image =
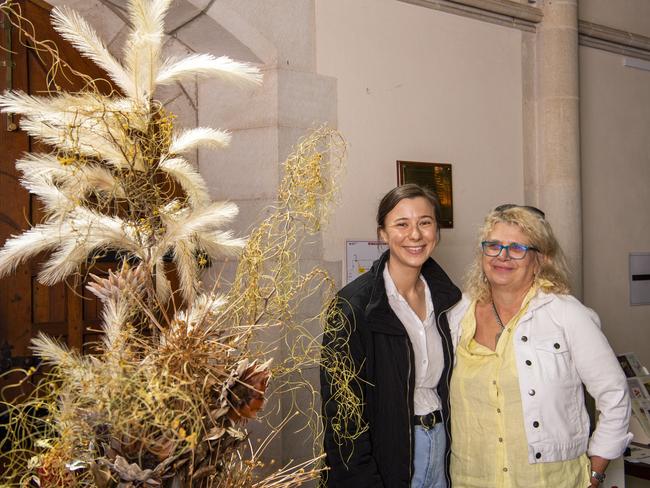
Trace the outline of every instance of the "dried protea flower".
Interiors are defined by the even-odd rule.
[[[270,361],[260,364],[254,362],[244,370],[229,389],[228,401],[231,406],[227,414],[229,419],[235,422],[242,422],[248,419],[255,418],[257,413],[264,405],[264,394],[267,388],[271,373],[269,368]]]
[[[144,287],[146,278],[145,269],[141,266],[132,268],[125,264],[117,272],[109,271],[108,277],[104,278],[91,274],[93,281],[87,285],[87,289],[104,302],[115,299],[127,292],[139,294]]]
[[[40,488],[54,488],[72,486],[75,484],[74,466],[70,466],[66,461],[65,456],[55,448],[51,451],[44,455],[34,459],[33,462],[39,466],[35,469]]]

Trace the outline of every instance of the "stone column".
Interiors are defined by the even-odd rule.
[[[582,223],[581,200],[579,120],[578,10],[577,0],[545,0],[543,7],[544,17],[538,28],[536,54],[536,86],[537,111],[536,123],[537,157],[527,161],[527,171],[526,200],[544,210],[566,254],[572,274],[572,292],[580,298],[582,294]]]

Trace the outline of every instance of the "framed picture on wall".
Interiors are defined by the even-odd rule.
[[[409,183],[415,183],[428,188],[435,192],[440,202],[441,208],[441,216],[439,224],[440,228],[453,228],[453,208],[452,185],[452,165],[448,164],[427,162],[397,161],[397,181],[398,185]]]

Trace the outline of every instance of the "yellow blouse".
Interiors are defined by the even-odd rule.
[[[494,351],[474,341],[476,323],[475,312],[476,302],[472,303],[461,323],[462,330],[457,352],[456,364],[451,381],[451,423],[452,443],[451,474],[454,488],[582,488],[590,486],[590,462],[586,454],[572,460],[560,462],[528,464],[528,452],[513,341],[513,333],[537,290],[534,286],[526,296],[519,311],[506,325]]]

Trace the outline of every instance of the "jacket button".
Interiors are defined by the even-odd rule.
[[[539,426],[539,422],[538,421],[534,421],[533,423],[533,427],[536,428],[540,427]]]
[[[559,349],[560,348],[560,344],[558,343],[554,343],[553,347],[556,349]]]
[[[535,454],[536,459],[540,459],[542,456],[542,454],[538,452],[538,453]]]
[[[528,339],[527,336],[522,336],[521,339],[523,342],[527,342]]]
[[[530,389],[528,392],[528,393],[530,396],[534,396],[536,392],[535,391],[534,389]]]
[[[529,360],[526,360],[525,363],[526,365],[531,366],[532,364],[533,363]]]

